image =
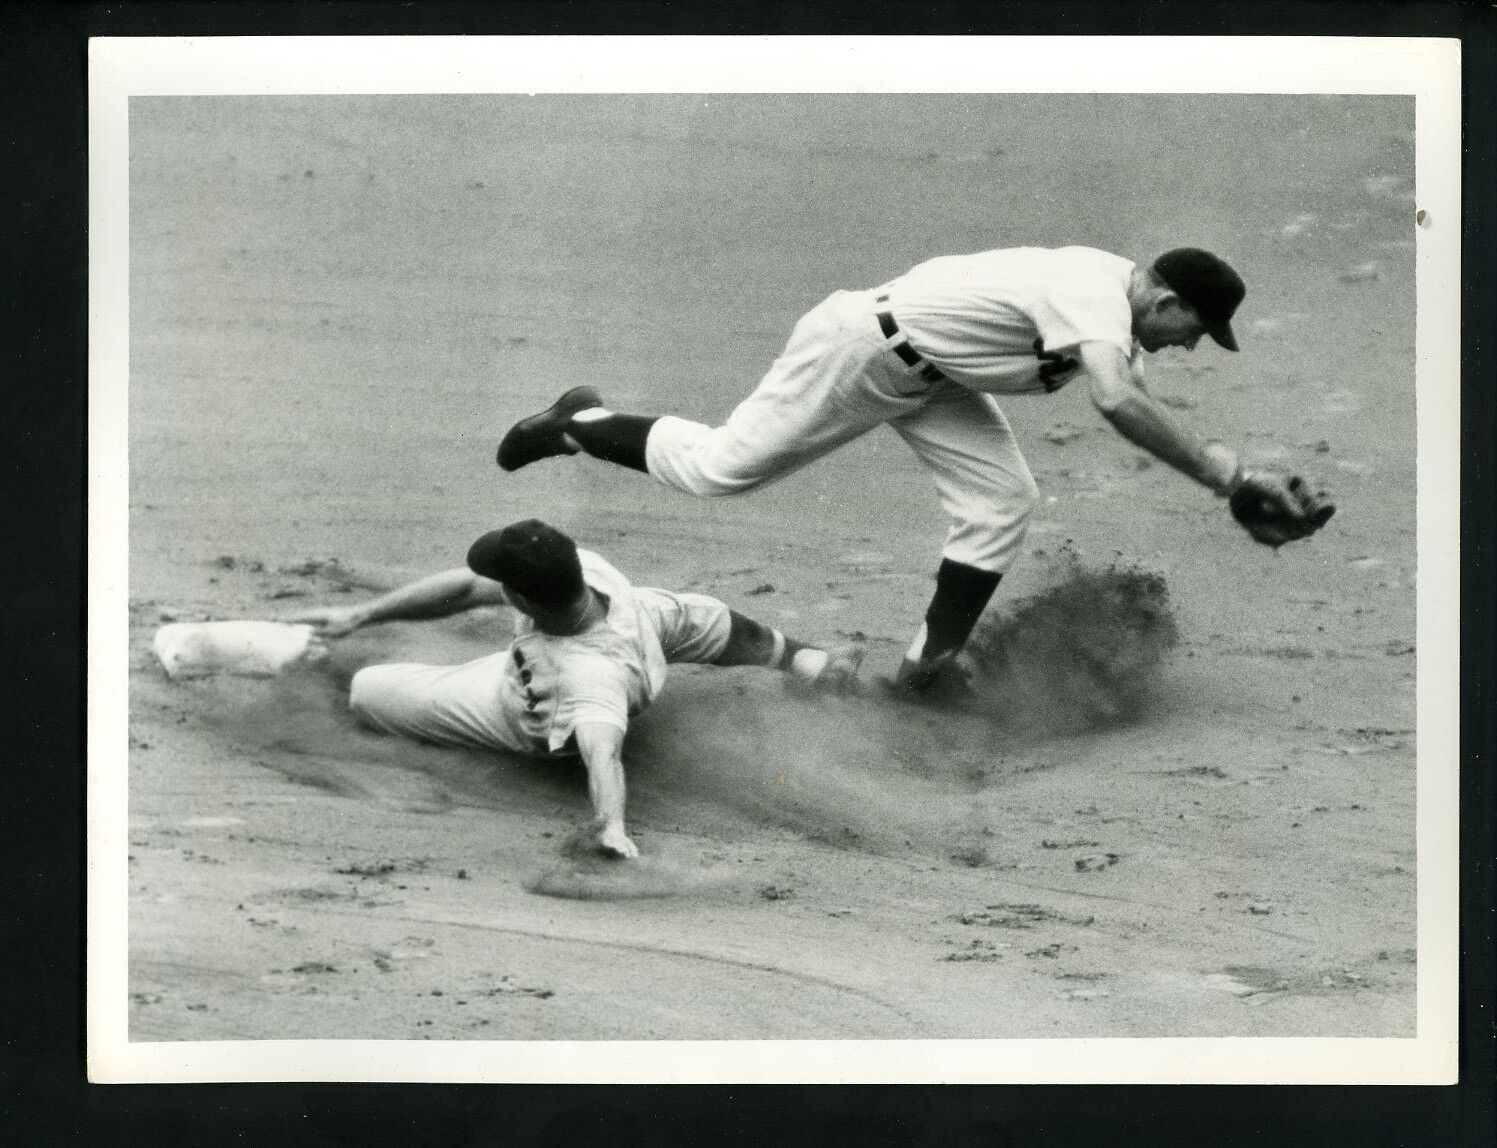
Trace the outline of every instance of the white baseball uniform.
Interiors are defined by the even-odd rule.
[[[933,477],[943,506],[953,521],[942,556],[979,569],[1003,573],[1017,557],[1038,491],[994,394],[1055,391],[1080,369],[1076,349],[1088,340],[1114,344],[1138,366],[1127,293],[1133,262],[1093,248],[1059,248],[1015,248],[931,259],[878,289],[835,292],[798,322],[781,354],[752,394],[717,428],[669,416],[654,423],[645,446],[648,472],[667,485],[699,496],[737,493],[777,480],[884,422],[904,438]]]
[[[356,672],[350,687],[350,708],[371,727],[422,741],[471,745],[539,756],[575,754],[572,735],[578,724],[596,722],[627,729],[628,721],[655,700],[665,680],[667,662],[713,662],[727,645],[731,624],[728,606],[711,597],[634,586],[618,571],[594,552],[578,549],[584,581],[606,600],[606,616],[581,634],[556,637],[538,630],[528,616],[517,612],[515,638],[508,649],[458,666],[382,663]]]

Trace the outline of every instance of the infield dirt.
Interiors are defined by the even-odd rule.
[[[131,112],[130,1027],[131,1040],[1410,1035],[1414,1033],[1414,374],[1412,101],[1374,98],[973,97],[134,99]],[[986,670],[975,702],[956,707],[798,696],[764,671],[680,668],[627,743],[631,825],[644,857],[628,867],[587,857],[572,837],[588,808],[581,769],[400,743],[359,731],[342,702],[347,673],[373,660],[466,660],[507,640],[499,614],[364,630],[339,643],[330,667],[271,680],[168,681],[149,653],[153,631],[170,619],[279,617],[458,564],[478,533],[523,516],[545,517],[642,584],[706,591],[806,639],[867,640],[866,675],[888,674],[921,618],[945,527],[927,478],[898,438],[879,430],[772,488],[733,500],[695,501],[591,460],[556,460],[507,476],[492,465],[497,434],[568,386],[595,381],[618,408],[717,420],[750,390],[801,314],[834,288],[874,286],[930,255],[1008,245],[1086,243],[1140,259],[1187,242],[1219,251],[1249,283],[1235,357],[1213,347],[1152,357],[1150,389],[1202,432],[1245,447],[1250,460],[1307,471],[1336,494],[1340,513],[1317,539],[1275,553],[1252,544],[1217,501],[1113,435],[1078,387],[1004,403],[1043,492],[1038,519],[975,647]]]

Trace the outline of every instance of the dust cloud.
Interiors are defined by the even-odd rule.
[[[752,668],[675,667],[662,699],[635,722],[625,749],[631,827],[641,831],[646,863],[630,867],[588,862],[573,838],[554,845],[556,866],[530,881],[532,892],[582,899],[677,895],[718,885],[719,877],[697,860],[671,856],[654,832],[684,833],[710,846],[749,843],[765,832],[784,832],[832,847],[981,867],[1001,861],[1004,852],[1002,795],[1006,778],[1037,767],[1063,765],[1068,736],[1146,717],[1162,665],[1178,637],[1163,577],[1123,566],[1092,567],[1073,557],[1039,594],[999,608],[972,638],[970,690],[915,700],[874,681],[853,697],[826,697],[808,693],[776,674]],[[360,666],[406,656],[393,633],[379,629],[344,638],[327,662],[265,683],[226,682],[198,687],[197,709],[240,744],[255,748],[255,760],[293,780],[354,799],[438,814],[459,806],[574,812],[579,827],[589,818],[584,771],[575,760],[532,761],[508,755],[417,744],[361,730],[346,708],[347,682]],[[454,661],[484,653],[471,632],[449,631],[435,649]]]
[[[978,629],[967,650],[975,665],[973,701],[1006,725],[1033,732],[1070,733],[1142,718],[1156,699],[1160,668],[1180,637],[1162,575],[1123,563],[1088,568],[1073,551],[1062,553],[1062,574],[1050,587],[994,617]]]

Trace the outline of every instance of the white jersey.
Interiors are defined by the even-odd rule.
[[[456,666],[403,663],[371,665],[356,672],[350,686],[350,706],[366,724],[386,732],[423,741],[484,747],[542,757],[575,752],[572,736],[579,723],[604,723],[626,730],[629,719],[649,706],[664,684],[667,662],[715,662],[731,638],[731,616],[725,604],[710,597],[632,586],[624,576],[594,552],[578,550],[585,582],[606,600],[606,615],[584,633],[562,637],[539,632],[527,616],[517,615],[515,640],[508,648]]]
[[[536,750],[555,753],[563,749],[578,724],[596,722],[627,729],[629,718],[645,709],[658,694],[666,678],[666,660],[657,631],[627,578],[594,552],[578,549],[584,581],[606,601],[606,617],[579,635],[559,636],[540,632],[528,616],[517,612],[515,637],[508,653],[500,699],[505,724],[520,731]]]
[[[1025,247],[930,259],[878,290],[889,295],[889,309],[914,350],[952,380],[975,392],[1005,393],[1057,390],[1078,373],[1077,348],[1082,342],[1097,341],[1114,345],[1129,359],[1137,362],[1127,290],[1134,263],[1121,257],[1085,246],[1053,249]]]

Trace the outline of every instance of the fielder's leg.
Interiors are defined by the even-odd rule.
[[[936,589],[923,622],[900,667],[896,681],[918,692],[928,687],[947,670],[970,635],[1005,572],[1017,559],[1039,491],[1007,422],[992,396],[968,392],[947,383],[946,389],[921,411],[891,423],[929,470],[952,523],[936,580]]]
[[[947,668],[967,640],[1001,580],[1002,573],[984,570],[948,559],[943,559],[936,575],[936,589],[921,625],[897,672],[895,682],[917,693],[928,689]]]
[[[699,497],[738,494],[784,477],[906,408],[908,403],[880,406],[859,383],[869,362],[885,353],[870,319],[838,293],[810,312],[796,326],[786,346],[755,389],[718,427],[673,416],[654,417],[617,413],[605,407],[595,387],[579,387],[565,393],[551,408],[517,422],[505,435],[498,450],[499,466],[511,471],[548,456],[582,453],[648,473],[662,484]]]
[[[501,441],[497,459],[503,469],[514,470],[545,457],[580,453],[650,474],[664,485],[697,496],[712,497],[742,493],[784,477],[883,421],[878,415],[855,419],[813,389],[786,401],[779,387],[761,386],[732,412],[723,425],[714,427],[670,415],[655,417],[613,412],[600,404],[577,406],[589,388],[573,388],[547,410],[516,423]]]
[[[645,443],[655,418],[616,414],[605,409],[601,395],[593,386],[579,386],[566,391],[550,408],[519,421],[504,436],[498,448],[496,461],[504,470],[513,471],[544,458],[586,452],[602,459],[645,472]]]

